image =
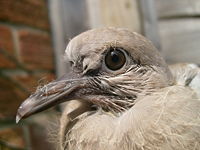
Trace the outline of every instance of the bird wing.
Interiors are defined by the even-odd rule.
[[[200,98],[200,67],[199,69],[198,65],[194,64],[184,63],[180,63],[178,64],[172,65],[171,64],[170,69],[175,79],[176,85],[187,86],[188,86],[194,90],[198,95]]]
[[[73,124],[65,135],[65,140],[62,146],[71,149],[94,149],[98,150],[102,149],[111,150],[122,149],[120,150],[147,149],[189,150],[192,149],[197,150],[200,146],[200,98],[198,94],[199,87],[197,83],[199,80],[199,68],[190,65],[185,67],[181,66],[171,66],[171,69],[176,80],[176,85],[161,89],[153,94],[139,98],[134,106],[120,116],[117,117],[103,111],[99,111],[93,114],[84,113],[78,117],[78,119],[75,124]],[[62,121],[67,118],[68,117],[62,117]]]

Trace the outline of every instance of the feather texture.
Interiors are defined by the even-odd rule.
[[[154,149],[173,150],[195,150],[199,149],[200,145],[200,98],[198,94],[199,90],[195,87],[200,84],[196,78],[199,77],[199,69],[188,64],[180,64],[175,66],[171,66],[171,69],[176,80],[176,84],[172,86],[160,89],[150,95],[139,97],[133,107],[117,116],[111,113],[100,110],[96,112],[90,112],[85,108],[85,113],[74,116],[70,119],[69,113],[63,113],[61,121],[62,126],[68,127],[70,121],[66,124],[65,120],[70,120],[74,123],[60,138],[66,140],[61,140],[61,149],[100,150],[104,149],[109,150],[114,150],[118,149],[125,150],[150,150]],[[189,84],[185,84],[192,75],[193,79]],[[66,105],[65,112],[70,108]],[[185,80],[177,80],[182,78],[183,75]],[[184,72],[178,72],[180,71],[186,71]],[[192,85],[194,84],[195,79],[195,86]],[[78,109],[74,107],[74,110]]]

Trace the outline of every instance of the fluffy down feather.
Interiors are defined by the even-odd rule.
[[[150,95],[139,98],[131,109],[117,116],[100,110],[96,112],[89,111],[89,106],[81,101],[71,101],[66,107],[61,119],[61,128],[59,137],[61,149],[92,150],[92,149],[99,150],[105,149],[108,150],[114,150],[118,149],[125,150],[153,150],[197,150],[200,148],[200,99],[199,95],[200,89],[199,87],[200,83],[200,70],[196,65],[190,64],[179,64],[170,67],[176,82],[173,86],[168,87],[161,89]]]

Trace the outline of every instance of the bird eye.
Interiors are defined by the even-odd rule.
[[[124,52],[123,53],[122,49],[118,48],[111,48],[111,50],[106,54],[105,59],[105,63],[107,67],[111,70],[115,71],[123,67],[126,61],[126,58]]]

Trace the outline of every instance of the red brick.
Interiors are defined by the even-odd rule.
[[[0,97],[0,119],[8,118],[13,119],[15,118],[16,113],[19,106],[22,102],[28,95],[29,94],[25,92],[20,89],[12,82],[11,81],[4,78],[0,78]]]
[[[21,128],[17,127],[13,128],[9,128],[1,129],[0,132],[0,140],[4,142],[6,143],[4,144],[17,148],[25,148],[25,141],[23,136],[23,132]],[[8,147],[4,146],[2,146],[4,148],[2,148],[3,150],[8,148],[9,149]],[[0,147],[1,148],[1,145]]]
[[[0,68],[14,68],[15,66],[16,65],[3,54],[4,53],[8,53],[10,55],[14,56],[14,47],[12,33],[10,28],[6,26],[0,25]]]
[[[0,25],[0,48],[2,48],[6,50],[11,53],[15,52],[13,50],[14,48],[12,34],[11,29],[9,27],[2,25]]]
[[[47,4],[45,0],[6,0],[1,0],[0,3],[0,20],[2,20],[19,24],[22,24],[31,26],[39,28],[46,30],[50,30],[49,29],[48,15]]]
[[[37,80],[37,86],[42,86],[50,82],[55,79],[55,75],[51,73],[39,73],[35,75],[35,76]]]
[[[38,86],[42,86],[42,85],[46,84],[51,81],[55,78],[54,74],[50,73],[36,73],[38,74],[31,75],[17,76],[13,77],[16,81],[20,82],[23,87],[27,89],[27,91],[31,92],[29,93],[35,92],[35,91]]]
[[[28,74],[11,76],[9,77],[13,80],[8,80],[4,78],[0,78],[0,102],[0,119],[9,118],[14,119],[18,108],[23,101],[32,93],[35,92],[36,88],[40,85],[43,85],[47,83],[52,80],[53,80],[54,76],[53,74],[49,73],[37,73],[39,74],[31,75],[26,75]],[[17,86],[16,85],[17,82],[20,86],[21,87]]]
[[[46,34],[40,33],[36,33],[26,30],[20,30],[19,33],[20,44],[21,52],[21,57],[23,62],[31,69],[45,69],[52,70],[53,68],[53,53],[50,36]]]

